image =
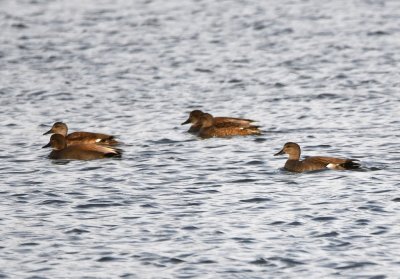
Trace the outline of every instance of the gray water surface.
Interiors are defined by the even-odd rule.
[[[271,1],[158,0],[150,1],[86,1],[0,0],[0,182],[0,278],[380,278],[398,278],[400,273],[399,91],[400,85],[400,1]],[[42,135],[56,121],[65,121],[72,131],[93,131],[118,135],[125,153],[122,158],[85,162],[55,162],[46,158],[50,150],[40,148],[50,139]],[[265,134],[257,137],[200,140],[186,132],[188,127],[180,125],[192,109],[202,109],[218,116],[235,116],[257,119]],[[323,171],[293,175],[282,169],[286,158],[272,156],[288,141],[299,142],[305,154],[358,158],[364,166],[360,171]]]

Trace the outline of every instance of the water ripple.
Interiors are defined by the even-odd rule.
[[[398,234],[400,190],[398,179],[399,163],[398,64],[400,5],[398,1],[213,1],[209,0],[193,1],[117,1],[103,0],[101,4],[81,1],[21,1],[3,0],[0,5],[0,69],[1,141],[0,153],[2,264],[0,278],[57,278],[61,276],[89,278],[285,278],[398,278],[400,244]],[[55,121],[67,121],[70,131],[95,131],[117,135],[124,153],[121,159],[83,162],[48,160],[49,150],[40,149],[50,138],[44,134]],[[216,116],[233,116],[254,119],[264,132],[261,136],[202,140],[186,132],[189,127],[180,125],[193,109],[202,109]],[[363,166],[359,171],[319,171],[301,174],[290,173],[283,169],[286,158],[273,156],[288,141],[299,142],[305,156],[333,156],[358,158]]]

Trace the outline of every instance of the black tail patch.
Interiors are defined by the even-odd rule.
[[[340,165],[344,168],[347,169],[357,169],[361,167],[361,166],[358,160],[348,159],[350,160],[346,160],[346,162]]]
[[[122,157],[122,150],[120,149],[115,149],[116,153],[111,152],[109,153],[104,154],[105,157],[108,158],[114,157],[118,158]]]

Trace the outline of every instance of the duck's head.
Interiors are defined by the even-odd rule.
[[[184,122],[180,125],[190,124],[188,123],[193,123],[193,124],[197,122],[204,113],[200,110],[192,110],[194,111],[190,112],[189,118]]]
[[[59,134],[64,136],[64,137],[66,136],[68,132],[68,128],[66,124],[62,122],[58,122],[54,123],[51,129],[43,134],[43,135],[52,134]]]
[[[52,149],[56,150],[60,150],[64,149],[67,145],[65,137],[59,134],[53,134],[50,138],[50,140],[48,144],[42,147],[43,148],[51,147]]]
[[[287,154],[289,155],[289,159],[299,159],[300,157],[301,150],[299,145],[297,143],[291,142],[286,142],[283,147],[278,153],[274,154],[274,156],[283,155],[283,154]]]

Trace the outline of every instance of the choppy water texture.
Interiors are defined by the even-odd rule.
[[[0,1],[0,133],[1,137],[0,190],[0,278],[382,278],[398,278],[400,271],[400,204],[399,175],[400,1],[390,1],[217,1],[211,0],[173,1],[75,1]],[[48,142],[48,136],[42,136],[52,123],[61,120],[67,122],[71,131],[84,130],[116,134],[125,143],[123,159],[59,164],[46,158],[49,151],[40,147]],[[257,119],[265,132],[261,137],[200,140],[185,132],[189,127],[179,125],[195,107],[220,116],[238,116]],[[273,156],[287,141],[296,141],[302,146],[304,155],[344,156],[360,159],[364,166],[361,171],[326,171],[292,175],[282,170],[286,158]]]

